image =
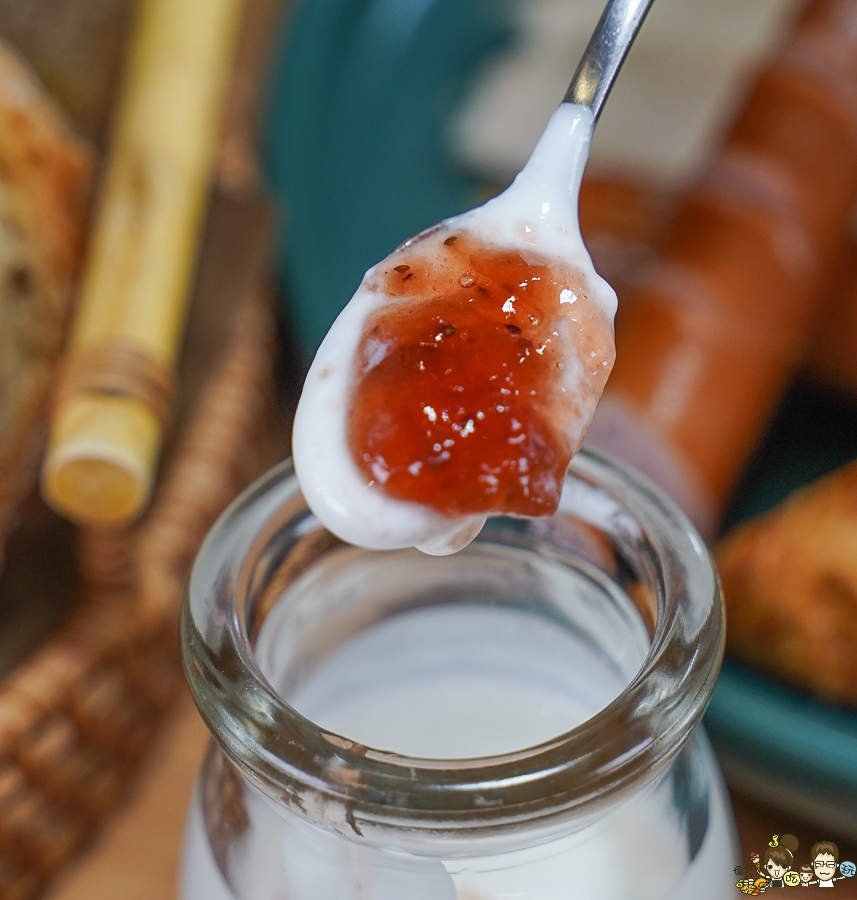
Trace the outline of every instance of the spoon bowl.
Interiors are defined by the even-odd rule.
[[[414,545],[430,553],[453,553],[475,536],[488,514],[549,515],[557,508],[563,475],[590,422],[613,361],[612,325],[616,296],[594,270],[581,238],[577,218],[577,198],[595,119],[651,1],[614,0],[607,6],[567,94],[584,102],[562,102],[528,162],[509,189],[481,207],[445,221],[410,240],[370,270],[321,345],[309,373],[296,417],[293,445],[296,470],[309,504],[329,529],[347,541],[379,550]]]

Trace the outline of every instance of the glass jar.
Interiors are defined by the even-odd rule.
[[[182,884],[183,900],[601,900],[721,900],[733,890],[737,851],[729,801],[699,722],[719,673],[725,629],[718,585],[707,550],[682,513],[652,487],[604,456],[581,451],[569,470],[559,511],[549,519],[491,518],[474,544],[450,558],[427,557],[414,550],[373,553],[344,544],[323,529],[304,503],[289,462],[278,466],[241,496],[213,527],[194,565],[182,618],[183,655],[193,695],[214,737],[192,805],[185,844]]]

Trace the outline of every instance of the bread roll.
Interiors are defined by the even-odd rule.
[[[82,242],[92,167],[91,154],[87,146],[72,133],[23,60],[0,42],[0,550],[14,519],[14,509],[32,486],[37,466],[45,409],[62,347]]]
[[[857,704],[857,462],[853,462],[794,494],[769,512],[738,527],[720,543],[715,555],[722,581],[727,614],[727,645],[731,652],[753,665],[824,697]]]

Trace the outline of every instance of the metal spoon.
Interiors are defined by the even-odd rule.
[[[607,3],[562,101],[580,105],[591,110],[596,121],[617,75],[646,15],[654,0],[611,0]]]
[[[520,312],[521,326],[510,320],[504,333],[486,325],[488,335],[522,333],[522,326],[541,329],[531,364],[550,346],[557,363],[548,376],[556,382],[553,432],[538,441],[559,441],[560,452],[579,447],[612,365],[615,294],[596,273],[582,241],[577,220],[577,194],[588,151],[591,129],[652,0],[609,0],[564,98],[526,165],[508,189],[479,208],[447,220],[411,239],[367,272],[364,280],[320,347],[305,382],[294,425],[293,452],[296,472],[310,507],[327,528],[344,540],[377,550],[413,546],[437,556],[456,551],[473,539],[494,508],[487,493],[484,508],[450,515],[440,507],[385,493],[388,478],[417,478],[424,471],[430,475],[456,455],[477,484],[480,461],[465,442],[476,429],[483,405],[504,416],[510,409],[505,400],[492,408],[479,386],[502,375],[510,385],[503,394],[520,396],[510,370],[467,374],[454,403],[479,409],[465,427],[448,416],[446,395],[439,393],[439,408],[418,398],[453,372],[431,369],[433,357],[377,383],[388,393],[381,432],[382,448],[368,444],[353,455],[347,444],[350,410],[363,402],[355,385],[370,370],[376,378],[382,365],[397,366],[396,340],[363,337],[374,314],[409,302],[417,317],[431,315],[429,307],[443,299],[444,279],[459,277],[452,291],[470,288],[481,276],[494,285],[504,283],[483,269],[480,277],[470,271],[465,240],[455,249],[446,250],[463,235],[481,245],[514,250],[508,258],[495,254],[486,266],[504,267],[522,252],[562,271],[545,282],[545,289],[556,291],[544,313],[557,328],[551,331],[538,316]],[[397,459],[395,421],[408,423],[429,440],[415,451],[426,456],[392,472],[386,459]],[[497,315],[518,316],[514,303],[517,288],[504,289],[502,297],[483,287]],[[432,320],[432,328],[420,346],[433,347],[460,336],[451,324]],[[511,475],[520,482],[520,495],[529,497],[531,475]],[[534,389],[524,391],[521,409],[540,402]],[[536,474],[556,494],[556,471]],[[476,360],[470,337],[458,351]],[[461,316],[468,317],[474,299],[462,299]],[[530,472],[526,458],[520,459],[514,473]],[[518,285],[522,290],[543,280],[539,276]],[[513,415],[510,428],[523,428]],[[477,331],[482,312],[471,321]],[[529,349],[517,362],[529,360]],[[435,255],[433,267],[424,260]],[[421,385],[409,388],[411,378]]]

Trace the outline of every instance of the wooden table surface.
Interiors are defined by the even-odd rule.
[[[156,752],[128,804],[106,827],[100,839],[48,896],[49,900],[174,900],[184,824],[189,795],[208,740],[207,732],[188,697],[183,702],[163,736]],[[773,834],[795,833],[804,848],[819,839],[817,827],[803,825],[793,817],[761,807],[743,797],[733,797],[745,864],[751,850],[762,851]],[[837,900],[857,900],[856,878],[835,883]],[[841,859],[857,860],[857,847],[843,839],[839,842]],[[743,897],[736,889],[729,897]]]

